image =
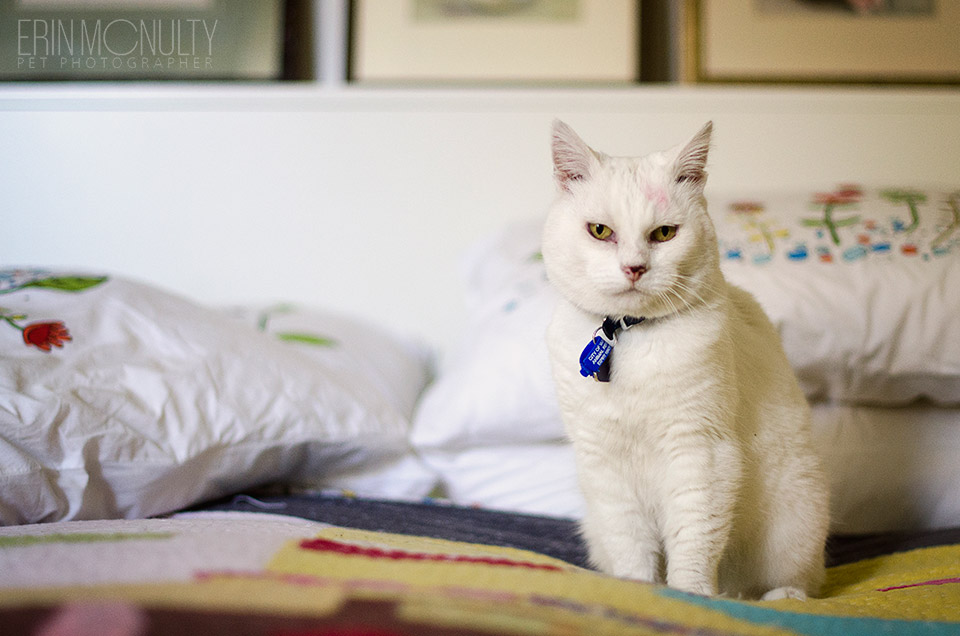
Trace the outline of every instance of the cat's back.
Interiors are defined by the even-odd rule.
[[[737,369],[738,376],[742,376],[740,383],[746,387],[758,384],[764,377],[779,386],[772,388],[773,392],[782,394],[792,402],[800,401],[805,404],[805,400],[783,348],[779,333],[759,303],[750,293],[731,283],[726,283],[729,312],[728,328],[732,336],[734,348],[738,360]]]
[[[745,330],[765,339],[775,338],[779,343],[779,335],[766,313],[753,295],[738,286],[725,281],[726,290],[732,318],[743,326]]]

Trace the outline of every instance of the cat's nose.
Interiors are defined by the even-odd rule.
[[[642,265],[623,265],[621,268],[628,280],[635,283],[646,271],[646,267]]]

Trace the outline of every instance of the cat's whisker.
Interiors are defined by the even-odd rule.
[[[678,299],[686,309],[692,309],[693,305],[690,301],[683,297],[679,292],[674,289],[670,289],[669,291],[671,295]]]
[[[712,294],[720,293],[719,292],[718,288],[712,284],[712,282],[708,280],[702,280],[690,275],[681,273],[677,273],[678,280],[685,282],[689,281],[694,282],[698,282],[703,290]]]
[[[701,291],[705,294],[711,297],[715,297],[721,292],[708,281],[695,279],[694,277],[682,274],[678,274],[676,285],[688,293],[694,296],[703,304],[707,304],[707,300],[691,286],[687,284],[688,281],[698,283]]]
[[[693,303],[692,303],[681,295],[674,287],[678,288],[689,295],[692,296],[702,304],[705,305],[707,304],[705,300],[693,287],[679,279],[674,282],[674,286],[669,290],[674,294],[689,308],[693,308]]]
[[[657,293],[657,299],[661,301],[667,305],[671,308],[671,312],[675,314],[680,312],[679,310],[671,298],[670,293],[674,291],[669,289]],[[678,296],[678,299],[684,302],[682,298]]]

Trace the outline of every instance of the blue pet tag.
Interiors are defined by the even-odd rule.
[[[583,350],[580,357],[580,374],[584,377],[591,377],[600,382],[610,382],[610,368],[609,359],[617,340],[617,332],[630,328],[645,321],[645,317],[638,317],[626,316],[616,320],[608,316],[594,334],[592,339]]]
[[[609,342],[600,336],[598,332],[591,341],[584,349],[580,357],[580,374],[584,377],[589,377],[596,376],[601,367],[613,351],[613,343]]]

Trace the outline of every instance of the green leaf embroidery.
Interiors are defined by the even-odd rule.
[[[30,287],[52,289],[69,292],[79,292],[96,286],[106,281],[108,277],[104,276],[100,277],[89,277],[69,276],[67,277],[57,277],[45,278],[24,284],[20,289]]]
[[[950,224],[945,227],[931,243],[932,247],[937,247],[949,237],[960,224],[960,192],[956,192],[948,196],[946,202],[952,217]]]
[[[910,213],[911,219],[910,224],[904,227],[904,232],[911,233],[918,227],[920,221],[919,216],[918,205],[927,202],[927,196],[920,191],[908,189],[890,189],[882,191],[881,196],[894,203],[902,203],[907,205]]]
[[[280,340],[286,342],[291,342],[323,347],[333,347],[338,344],[335,340],[328,338],[311,334],[288,332],[279,332],[274,335]]]
[[[260,313],[257,326],[258,330],[262,332],[267,331],[268,325],[270,320],[274,314],[288,314],[294,312],[296,308],[292,304],[284,303],[283,304],[279,304],[266,309]]]

